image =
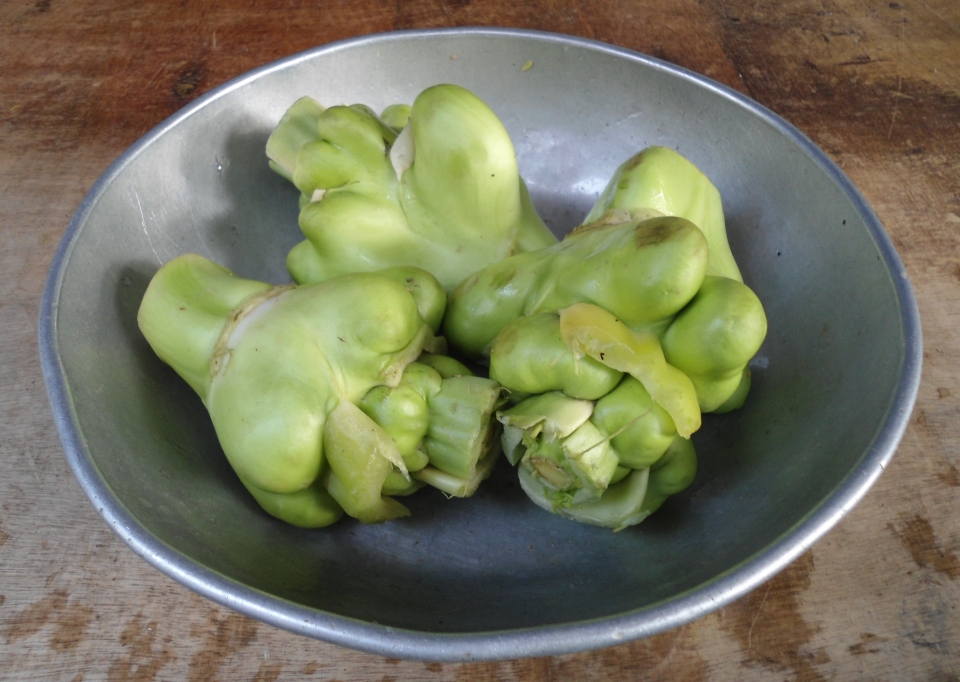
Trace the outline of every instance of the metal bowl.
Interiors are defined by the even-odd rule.
[[[744,595],[783,568],[835,524],[866,492],[895,452],[917,393],[921,363],[921,334],[917,308],[903,265],[871,209],[839,168],[795,128],[736,92],[678,67],[609,45],[569,37],[516,30],[456,29],[383,34],[330,44],[258,69],[204,96],[147,134],[108,169],[81,204],[53,261],[41,309],[40,344],[48,391],[67,459],[98,512],[133,550],[166,574],[220,604],[296,633],[387,656],[439,660],[498,659],[548,655],[611,645],[677,627]],[[376,108],[413,99],[424,88],[443,81],[460,84],[485,99],[510,131],[535,204],[558,235],[580,221],[617,165],[645,145],[668,145],[689,157],[717,183],[725,202],[730,242],[748,283],[764,302],[771,332],[755,361],[753,391],[744,409],[707,420],[695,440],[702,464],[695,483],[640,526],[617,533],[560,519],[530,504],[505,466],[470,500],[452,500],[427,490],[410,499],[412,518],[368,527],[346,520],[318,532],[291,528],[263,514],[233,475],[198,396],[150,351],[134,319],[147,282],[161,264],[186,251],[203,254],[246,277],[285,283],[284,255],[299,239],[296,190],[266,167],[264,141],[287,106],[306,93],[328,105],[361,102]]]

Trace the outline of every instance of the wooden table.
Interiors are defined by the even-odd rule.
[[[960,205],[960,5],[954,0],[698,0],[531,0],[285,1],[110,2],[106,0],[11,0],[0,5],[0,539],[0,678],[40,680],[500,680],[646,679],[657,680],[958,680],[960,676]],[[389,660],[302,638],[246,618],[198,597],[137,558],[100,520],[67,467],[47,403],[36,347],[38,309],[46,272],[70,218],[90,185],[116,156],[160,121],[208,89],[261,64],[332,40],[396,29],[490,24],[545,30],[602,40],[669,60],[723,82],[751,96],[798,126],[842,166],[876,210],[906,263],[919,302],[926,346],[923,380],[911,424],[889,469],[851,515],[784,572],[743,599],[677,630],[608,650],[512,662],[455,665]]]

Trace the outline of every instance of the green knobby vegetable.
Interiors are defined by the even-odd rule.
[[[445,345],[433,334],[443,312],[445,294],[438,281],[427,272],[409,267],[392,268],[381,273],[354,273],[313,285],[276,287],[239,277],[200,256],[187,254],[168,263],[152,278],[138,313],[139,327],[155,352],[191,385],[206,405],[224,452],[241,481],[268,513],[301,527],[321,527],[334,522],[344,512],[364,522],[377,522],[408,514],[406,508],[388,495],[408,494],[421,485],[409,473],[428,468],[430,450],[421,443],[433,429],[448,429],[452,420],[463,426],[450,440],[486,442],[494,431],[492,415],[498,404],[500,389],[491,382],[483,399],[465,399],[433,368],[415,362],[425,350],[440,352]],[[481,445],[461,455],[461,471],[473,476],[470,465],[482,459]]]
[[[658,337],[650,331],[634,332],[602,307],[586,303],[578,303],[560,311],[560,330],[566,344],[579,356],[586,355],[612,368],[629,374],[637,379],[657,402],[672,418],[680,436],[687,438],[701,426],[700,408],[694,384],[686,374],[667,362]]]
[[[638,523],[660,506],[668,496],[684,490],[692,481],[696,471],[696,457],[690,440],[678,436],[669,415],[655,404],[640,382],[627,375],[617,388],[596,402],[573,399],[559,392],[551,392],[529,398],[509,409],[498,413],[498,418],[504,425],[503,446],[509,460],[520,465],[520,479],[523,489],[539,506],[564,517],[618,529]]]
[[[490,377],[505,386],[509,386],[514,402],[526,395],[560,391],[571,397],[591,400],[599,398],[611,391],[621,380],[622,372],[590,357],[577,356],[563,338],[559,315],[555,313],[538,313],[518,318],[507,325],[496,338],[491,348]]]
[[[396,444],[416,487],[427,483],[451,496],[464,497],[472,495],[482,481],[490,475],[500,453],[498,446],[499,424],[493,417],[495,410],[503,404],[502,389],[495,381],[475,376],[463,365],[454,359],[441,355],[423,354],[418,361],[407,366],[399,385],[394,388],[383,386],[372,389],[360,403],[360,408],[388,433]],[[397,481],[403,491],[409,490]]]
[[[490,356],[490,374],[517,398],[558,389],[575,398],[597,399],[617,384],[620,372],[636,376],[676,423],[681,436],[687,438],[700,427],[700,412],[727,411],[741,405],[749,389],[750,376],[747,364],[758,350],[766,334],[766,320],[760,300],[743,282],[705,274],[707,253],[704,235],[687,219],[664,216],[620,223],[607,222],[609,218],[580,228],[555,246],[532,253],[518,254],[470,276],[450,296],[442,327],[446,338],[461,352],[476,357]]]
[[[588,224],[598,220],[611,211],[631,213],[652,210],[661,214],[686,218],[702,229],[709,247],[707,273],[742,282],[741,273],[729,247],[720,193],[707,177],[695,165],[678,153],[665,147],[653,146],[640,152],[622,164],[617,170],[583,222]]]
[[[599,500],[586,503],[556,504],[555,499],[548,487],[534,477],[528,469],[521,467],[519,471],[519,480],[524,491],[532,501],[542,508],[566,518],[619,531],[641,522],[660,507],[668,496],[680,492],[689,486],[695,476],[697,465],[695,452],[690,441],[678,437],[669,451],[653,467],[637,470],[631,470],[620,480],[608,488]]]
[[[641,522],[670,496],[691,484],[696,471],[696,455],[689,437],[701,426],[701,412],[731,410],[742,405],[751,384],[747,364],[760,347],[766,332],[766,319],[757,296],[738,279],[708,274],[710,236],[686,219],[641,207],[634,210],[612,209],[596,221],[577,228],[561,244],[533,253],[519,254],[474,274],[452,292],[442,326],[453,346],[473,357],[489,356],[490,375],[508,391],[514,406],[497,414],[504,426],[502,446],[510,463],[519,464],[521,486],[538,505],[565,517],[618,529]]]
[[[292,181],[302,193],[299,223],[306,239],[290,252],[286,264],[297,283],[318,282],[343,273],[378,270],[395,265],[415,265],[434,274],[448,292],[467,275],[516,252],[535,250],[557,242],[537,215],[519,173],[514,148],[508,134],[496,115],[476,96],[456,85],[436,85],[419,94],[412,107],[393,105],[378,117],[363,105],[324,107],[306,97],[293,104],[267,142],[267,152],[272,168]]]
[[[451,293],[443,323],[444,335],[454,347],[472,357],[489,354],[494,340],[504,328],[519,317],[545,312],[556,312],[575,303],[592,303],[607,310],[632,329],[662,332],[674,317],[696,294],[704,280],[708,256],[707,243],[701,231],[689,221],[679,217],[659,217],[616,224],[601,222],[580,228],[555,245],[535,252],[518,254],[490,266],[468,277]]]

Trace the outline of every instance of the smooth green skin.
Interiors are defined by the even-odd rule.
[[[360,409],[382,428],[396,445],[409,472],[416,471],[428,465],[428,456],[420,447],[429,427],[430,421],[429,399],[440,391],[442,380],[440,374],[431,368],[417,363],[412,363],[406,367],[400,383],[397,387],[379,386],[370,390],[359,403]]]
[[[266,152],[272,169],[287,179],[292,181],[298,152],[305,144],[315,141],[319,138],[317,123],[325,108],[310,97],[303,97],[298,100],[285,112],[274,133],[267,139]]]
[[[733,394],[717,408],[713,410],[714,413],[721,414],[735,410],[743,406],[749,393],[752,383],[752,375],[749,367],[744,369],[741,380]]]
[[[678,153],[667,148],[654,146],[647,148],[625,162],[619,167],[584,221],[588,223],[599,219],[612,208],[633,211],[640,209],[653,209],[665,215],[682,217],[691,221],[703,231],[710,250],[707,273],[742,281],[742,277],[728,243],[720,192],[695,165]]]
[[[344,400],[355,404],[374,386],[390,382],[395,371],[397,381],[404,366],[418,356],[429,330],[420,317],[414,299],[400,282],[371,273],[358,273],[315,285],[292,289],[272,300],[273,305],[252,319],[249,315],[244,333],[230,352],[226,366],[211,384],[206,403],[225,454],[238,474],[255,486],[269,492],[288,493],[304,489],[317,478],[323,459],[321,437],[326,416]]]
[[[382,494],[385,481],[393,470],[392,461],[400,456],[388,434],[352,403],[344,400],[329,414],[324,426],[323,443],[330,470],[327,476],[327,489],[331,495],[349,515],[365,523],[374,523],[409,515],[409,510],[398,502]]]
[[[490,352],[490,377],[512,392],[523,394],[540,394],[558,390],[573,398],[595,400],[609,393],[620,381],[623,374],[590,357],[577,358],[563,340],[560,329],[560,317],[554,313],[541,313],[518,318],[506,326],[496,338]]]
[[[693,482],[697,471],[697,459],[695,449],[691,441],[677,436],[662,457],[650,467],[650,475],[647,491],[641,509],[648,514],[652,513],[658,509],[668,497],[685,489]]]
[[[381,489],[381,494],[384,496],[396,497],[394,496],[407,496],[412,494],[424,487],[426,483],[412,478],[408,480],[404,478],[401,472],[394,468],[387,476]]]
[[[705,412],[715,411],[725,404],[743,386],[746,365],[759,349],[767,333],[767,323],[763,308],[757,296],[743,283],[722,277],[708,276],[695,297],[676,317],[662,337],[663,351],[668,362],[688,375],[693,382],[701,409]]]
[[[467,366],[455,359],[448,356],[429,353],[424,353],[418,359],[418,363],[423,364],[436,370],[444,379],[456,376],[471,376],[474,374]]]
[[[609,311],[631,328],[661,332],[670,321],[697,293],[705,275],[708,255],[706,241],[698,228],[684,218],[660,217],[642,221],[586,226],[569,235],[560,244],[535,252],[519,254],[492,265],[466,279],[449,297],[442,331],[452,345],[468,356],[479,357],[490,352],[493,341],[502,330],[516,318],[542,312],[554,312],[578,302],[593,303]]]
[[[395,280],[402,284],[413,297],[416,302],[420,316],[428,325],[435,334],[439,331],[446,306],[447,295],[437,279],[422,269],[411,266],[396,266],[378,271],[378,274]]]
[[[395,104],[387,107],[382,111],[379,117],[382,122],[399,133],[408,124],[412,111],[412,106],[405,104]]]
[[[173,260],[158,271],[146,292],[137,317],[142,330],[153,349],[194,387],[209,410],[223,449],[242,482],[268,512],[298,526],[317,527],[334,522],[340,512],[335,497],[371,499],[370,485],[379,500],[381,487],[402,458],[391,440],[380,449],[394,453],[378,465],[385,476],[380,482],[358,479],[355,473],[326,466],[324,433],[328,414],[346,403],[355,404],[376,387],[400,384],[404,371],[434,336],[422,319],[406,278],[361,272],[316,285],[278,288],[238,277],[200,256],[189,254]],[[362,505],[354,499],[353,505],[366,520],[383,520],[398,510],[390,502]],[[353,423],[381,431],[374,421],[355,408]],[[340,493],[330,496],[316,485],[318,479],[329,480]],[[432,276],[420,271],[414,275],[421,284]],[[339,459],[349,462],[349,451]],[[427,288],[440,290],[436,282]],[[424,373],[437,374],[424,366]],[[344,435],[338,441],[350,443]]]
[[[273,288],[269,284],[237,277],[227,269],[196,254],[185,254],[165,264],[151,280],[140,306],[137,319],[139,327],[157,355],[170,366],[204,399],[209,389],[211,374],[211,357],[225,324],[231,313],[252,296],[268,292]]]
[[[303,528],[319,528],[333,524],[343,516],[343,509],[318,481],[304,490],[287,494],[272,493],[261,490],[241,479],[243,484],[263,509],[271,515],[295,526]]]
[[[700,428],[701,416],[695,388],[690,378],[680,370],[667,362],[659,339],[653,332],[632,330],[605,309],[589,303],[577,303],[560,311],[560,327],[563,340],[576,354],[589,356],[615,369],[635,377],[672,419],[679,434],[686,438]]]
[[[650,466],[662,457],[676,436],[676,428],[672,419],[664,409],[655,403],[641,383],[632,376],[626,376],[615,389],[597,401],[590,420],[606,435],[612,437],[611,443],[621,465],[633,469],[642,469]]]
[[[320,281],[343,273],[378,270],[395,265],[415,265],[433,273],[448,292],[467,275],[522,249],[540,249],[557,241],[535,212],[518,172],[514,148],[502,123],[480,99],[457,85],[437,85],[422,92],[412,106],[409,121],[401,136],[412,136],[413,161],[398,177],[389,154],[397,132],[364,107],[330,107],[317,116],[318,138],[301,146],[291,178],[308,200],[300,215],[300,227],[307,239],[289,252],[287,266],[297,283]],[[275,130],[267,146],[286,149],[297,142],[279,142],[301,130],[289,123]]]

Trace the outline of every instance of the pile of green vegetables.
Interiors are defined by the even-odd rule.
[[[582,224],[558,243],[532,207],[509,135],[495,114],[478,97],[455,85],[438,85],[420,93],[412,106],[391,105],[379,115],[363,105],[325,107],[306,97],[289,108],[266,144],[269,164],[301,191],[299,223],[305,239],[288,254],[287,265],[295,285],[276,286],[241,278],[194,253],[178,257],[156,272],[137,315],[140,328],[157,355],[190,384],[206,405],[227,459],[247,489],[269,514],[300,527],[325,527],[346,514],[368,524],[409,514],[398,498],[429,485],[458,498],[472,495],[504,453],[532,502],[561,516],[618,530],[640,522],[694,479],[698,461],[690,439],[705,412],[726,412],[742,405],[750,388],[749,363],[767,334],[761,301],[746,286],[728,245],[720,195],[705,175],[675,151],[651,146],[622,164]]]

